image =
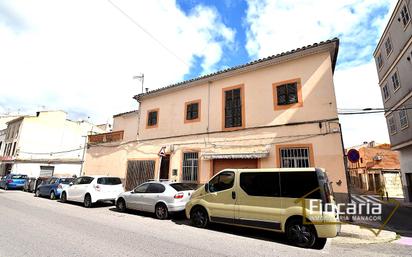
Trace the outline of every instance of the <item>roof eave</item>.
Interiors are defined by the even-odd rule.
[[[297,59],[303,57],[322,52],[328,51],[331,57],[332,67],[332,72],[334,73],[337,61],[339,46],[339,38],[334,38],[334,39],[299,48],[283,53],[254,61],[225,70],[216,72],[212,74],[206,75],[201,77],[178,83],[146,93],[142,93],[134,96],[133,99],[140,103],[144,98],[156,96],[167,92],[167,93],[193,86],[210,82],[212,82],[243,73],[273,65]]]

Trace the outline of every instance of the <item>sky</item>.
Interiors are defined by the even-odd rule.
[[[39,110],[66,110],[72,120],[84,119],[98,124],[110,122],[113,114],[134,110],[138,107],[132,97],[141,92],[141,80],[133,78],[144,73],[144,88],[154,89],[278,53],[336,37],[340,39],[339,55],[334,80],[338,108],[346,109],[350,108],[383,107],[375,65],[372,54],[396,4],[396,0],[310,0],[175,0],[65,0],[0,0],[0,114],[32,114]],[[345,146],[358,145],[365,141],[390,142],[383,113],[363,115],[340,116]]]

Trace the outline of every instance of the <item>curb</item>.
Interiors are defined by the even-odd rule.
[[[386,243],[391,242],[399,238],[397,233],[385,230],[381,230],[379,234],[375,235],[371,230],[357,225],[344,224],[341,228],[341,231],[337,237],[332,239],[332,243],[345,244],[367,244],[382,243]],[[378,229],[374,229],[375,232],[378,232]]]

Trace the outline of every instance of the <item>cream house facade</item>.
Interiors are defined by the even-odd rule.
[[[307,167],[313,166],[325,168],[333,185],[334,189],[341,201],[346,199],[348,191],[347,187],[342,144],[333,83],[333,74],[337,56],[339,43],[338,39],[335,39],[308,46],[201,77],[138,95],[134,98],[140,103],[138,133],[136,140],[127,144],[112,144],[112,148],[105,144],[106,152],[111,152],[112,160],[118,158],[110,169],[114,171],[116,163],[118,168],[114,173],[126,179],[126,188],[129,180],[166,179],[204,183],[217,172],[225,168]],[[92,158],[86,160],[86,170],[92,173],[93,165],[88,165]],[[87,158],[96,150],[88,149]],[[159,157],[160,149],[164,149],[164,156]],[[119,151],[109,150],[117,147]]]
[[[92,124],[85,121],[72,121],[67,119],[67,113],[60,111],[42,111],[33,116],[22,116],[8,121],[5,135],[3,157],[1,157],[0,174],[3,175],[10,173],[21,174],[25,174],[32,177],[57,175],[55,176],[65,176],[80,175],[86,136],[90,133],[100,133],[103,131]]]

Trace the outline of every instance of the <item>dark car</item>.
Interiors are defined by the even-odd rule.
[[[33,192],[35,191],[35,187],[36,179],[35,177],[28,177],[30,178],[26,178],[23,189],[23,191],[28,192]]]
[[[1,179],[0,183],[0,187],[6,190],[11,189],[22,189],[24,185],[27,175],[17,174],[8,174]]]
[[[63,188],[68,187],[70,183],[75,179],[71,178],[62,178],[52,177],[47,180],[45,180],[36,188],[35,195],[38,196],[46,196],[53,200],[59,198]]]

